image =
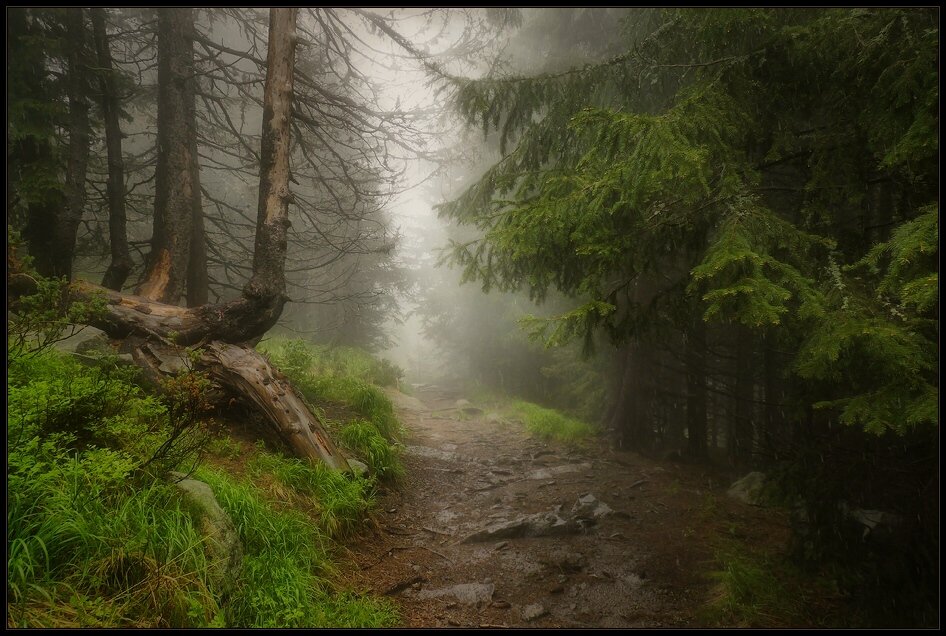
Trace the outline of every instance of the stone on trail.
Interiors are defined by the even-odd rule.
[[[765,474],[761,472],[755,471],[749,473],[745,476],[732,484],[727,493],[728,496],[744,503],[752,505],[762,505],[763,501],[761,496],[762,488],[766,478]]]
[[[574,464],[568,464],[540,469],[532,472],[526,475],[524,479],[533,480],[546,480],[558,475],[589,470],[592,468],[592,464],[588,462]]]
[[[451,597],[456,599],[459,603],[467,605],[477,605],[491,602],[495,588],[494,584],[467,583],[469,584],[459,584],[447,587],[434,589],[425,589],[418,592],[416,596],[421,599]]]
[[[442,450],[424,446],[406,445],[405,450],[406,454],[431,459],[436,459],[451,462],[456,459],[456,454]]]
[[[593,494],[589,493],[579,497],[572,509],[572,515],[579,520],[584,520],[595,521],[614,512],[607,504],[596,499]]]
[[[427,409],[426,405],[422,401],[415,397],[407,395],[393,388],[386,388],[385,393],[396,407],[408,411],[421,412]]]
[[[470,535],[463,539],[462,543],[469,543],[495,541],[504,539],[530,537],[562,536],[572,534],[579,534],[582,530],[582,526],[576,519],[560,517],[555,511],[528,515],[509,521],[497,523]]]
[[[539,618],[548,614],[548,609],[540,603],[536,603],[525,606],[521,611],[522,619],[528,622]]]

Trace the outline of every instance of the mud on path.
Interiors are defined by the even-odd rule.
[[[602,441],[578,450],[532,438],[519,424],[506,422],[491,414],[456,408],[459,394],[429,386],[414,397],[392,394],[406,431],[404,459],[408,475],[398,489],[382,496],[377,527],[351,546],[354,568],[351,583],[358,588],[391,597],[400,605],[405,626],[648,627],[699,626],[698,610],[713,591],[708,576],[720,534],[746,532],[772,539],[772,514],[726,499],[724,478],[697,466],[655,462],[635,454],[610,450]]]

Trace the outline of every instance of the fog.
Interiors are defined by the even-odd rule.
[[[11,471],[19,482],[9,565],[18,626],[175,626],[928,627],[939,623],[939,11],[928,8],[183,8],[16,7],[8,9],[8,376]],[[195,542],[180,550],[208,559],[165,577],[184,587],[157,594],[173,548],[145,541],[153,518],[129,539],[122,523],[75,538],[73,518],[116,519],[141,484],[158,484],[134,509],[147,511],[187,462],[196,470],[206,452],[216,472],[200,476],[241,519],[222,533],[235,536],[272,518],[293,531],[255,529],[220,560],[181,509],[162,509]],[[355,591],[326,583],[335,543],[358,539]],[[236,562],[242,541],[250,552],[235,589],[204,578],[212,562]],[[63,335],[89,326],[101,331],[79,345]],[[75,510],[82,489],[95,493],[84,511]],[[258,540],[294,536],[295,545]]]

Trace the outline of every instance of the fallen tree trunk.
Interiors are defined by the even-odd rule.
[[[149,382],[158,383],[163,377],[173,375],[192,368],[207,373],[222,391],[221,398],[236,397],[255,407],[275,433],[289,446],[297,457],[323,462],[332,469],[349,471],[350,467],[318,420],[283,374],[274,368],[266,358],[249,346],[218,341],[211,342],[199,350],[197,356],[191,357],[179,346],[132,337],[123,341],[124,349],[130,352],[135,363],[144,370]]]
[[[249,342],[261,336],[276,323],[286,300],[286,296],[269,294],[253,296],[245,292],[244,296],[231,302],[187,308],[154,301],[141,296],[116,292],[86,281],[76,281],[72,288],[74,299],[87,301],[96,295],[102,296],[107,304],[107,312],[90,323],[116,339],[134,335],[156,338],[163,341],[183,346],[190,346],[213,340],[235,343]]]
[[[332,468],[339,470],[349,470],[348,463],[339,452],[319,422],[310,411],[302,399],[281,373],[277,373],[263,356],[250,347],[214,341],[203,350],[202,361],[215,381],[256,405],[276,431],[290,446],[297,456],[322,461]]]

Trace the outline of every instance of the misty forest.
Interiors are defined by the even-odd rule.
[[[939,10],[935,8],[662,9],[658,8],[19,8],[7,8],[7,627],[929,628],[939,626],[938,245]]]

